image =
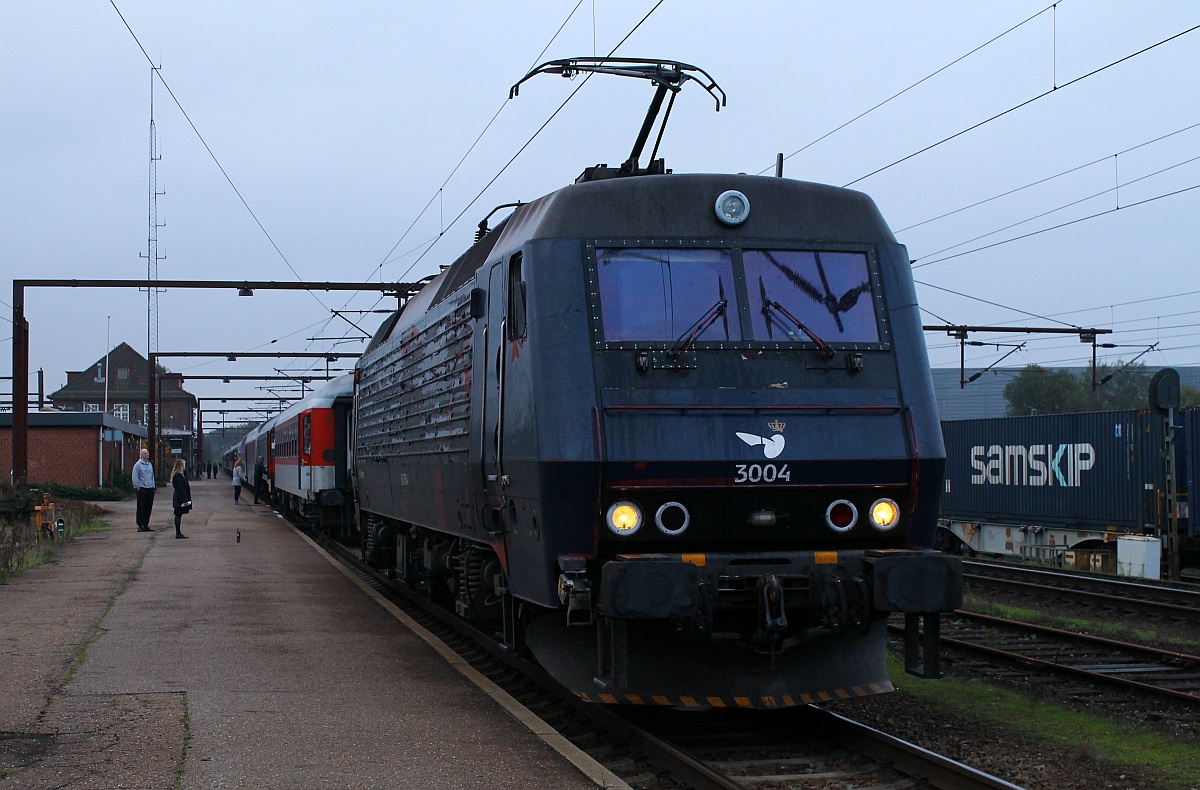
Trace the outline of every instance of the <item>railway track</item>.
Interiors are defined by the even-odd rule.
[[[1098,608],[1191,622],[1200,621],[1200,588],[1195,585],[1137,582],[1091,574],[964,560],[964,579],[970,587],[1003,590]]]
[[[765,715],[736,710],[688,712],[649,708],[614,708],[586,703],[562,689],[538,666],[502,648],[492,637],[361,562],[357,550],[313,536],[356,576],[446,643],[466,661],[631,787],[772,790],[776,788],[821,788],[848,781],[855,786],[1012,790],[1018,786],[813,705],[777,711]]]
[[[1099,687],[1115,688],[1171,700],[1200,708],[1200,656],[1170,651],[959,610],[942,622],[942,645],[946,647],[1015,665],[1083,680]],[[890,626],[893,633],[902,633],[902,627]]]

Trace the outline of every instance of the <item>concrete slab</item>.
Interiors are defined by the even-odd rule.
[[[194,510],[182,523],[189,540],[174,540],[167,491],[159,491],[150,535],[133,530],[132,503],[117,504],[104,537],[69,544],[56,564],[28,572],[0,589],[0,649],[4,658],[0,702],[0,768],[19,769],[8,781],[14,787],[165,787],[198,788],[272,787],[585,788],[597,785],[458,672],[450,672],[443,658],[364,593],[264,506],[234,505],[226,481],[193,481]]]

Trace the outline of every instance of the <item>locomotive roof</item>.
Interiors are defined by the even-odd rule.
[[[896,241],[871,198],[861,192],[820,184],[772,177],[720,174],[663,175],[602,180],[568,186],[518,209],[507,223],[496,245],[501,250],[515,249],[528,240],[546,238],[674,238],[785,239],[804,242],[888,243]],[[752,211],[744,224],[732,228],[717,222],[713,207],[719,195],[728,190],[738,190],[747,196]]]

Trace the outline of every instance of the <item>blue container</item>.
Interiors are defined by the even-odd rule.
[[[942,500],[941,517],[961,520],[1124,531],[1161,530],[1167,525],[1163,496],[1164,468],[1161,458],[1163,418],[1148,411],[1117,411],[942,422],[947,455],[945,488]],[[1192,430],[1190,437],[1194,449],[1200,431]],[[1200,428],[1200,421],[1192,414],[1193,428]],[[1176,473],[1182,483],[1183,471]]]
[[[1200,491],[1200,407],[1181,410],[1179,422],[1180,430],[1177,434],[1177,475],[1179,479],[1180,501],[1187,506],[1182,510],[1188,516],[1181,519],[1181,532],[1195,541],[1200,541],[1200,527],[1195,510],[1200,504],[1193,500],[1193,493]]]

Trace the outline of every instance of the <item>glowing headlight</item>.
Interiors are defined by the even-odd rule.
[[[617,535],[627,536],[635,533],[641,526],[643,519],[642,511],[635,503],[627,501],[619,501],[609,507],[606,517],[606,522],[610,530]]]
[[[853,528],[857,522],[858,514],[856,506],[848,500],[837,500],[830,504],[826,511],[825,518],[828,526],[838,532],[846,532]]]
[[[733,226],[742,224],[748,217],[750,210],[750,204],[748,198],[741,192],[734,190],[724,191],[717,199],[714,208],[717,217],[722,223]]]
[[[870,521],[875,528],[884,531],[892,529],[899,521],[899,509],[897,503],[890,499],[880,499],[873,504],[870,510]]]

